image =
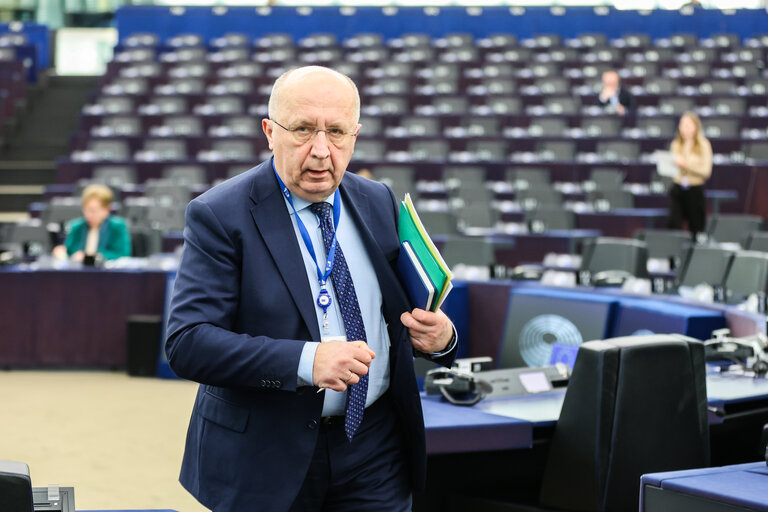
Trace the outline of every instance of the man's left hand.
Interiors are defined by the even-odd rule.
[[[449,318],[439,308],[436,312],[432,312],[417,308],[410,312],[406,312],[401,315],[401,321],[405,327],[409,329],[409,334],[413,347],[420,352],[428,354],[439,352],[445,350],[453,335],[453,326]]]

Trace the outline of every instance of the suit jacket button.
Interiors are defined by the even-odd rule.
[[[262,387],[264,387],[266,384],[265,380],[260,380],[259,382],[259,386]]]
[[[316,429],[318,425],[318,423],[315,419],[308,421],[307,424],[306,424],[309,429]]]
[[[281,386],[281,382],[278,380],[276,381],[274,381],[275,388],[279,388]]]

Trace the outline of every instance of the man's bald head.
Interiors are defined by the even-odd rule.
[[[284,102],[281,102],[281,93],[293,86],[299,85],[303,82],[308,82],[313,79],[324,78],[332,81],[334,80],[338,81],[339,87],[345,87],[349,88],[351,98],[354,103],[354,122],[358,123],[360,115],[360,99],[358,90],[356,84],[347,76],[339,72],[332,69],[320,66],[306,66],[289,70],[284,73],[277,79],[273,85],[268,104],[268,114],[271,119],[275,119],[280,115]]]

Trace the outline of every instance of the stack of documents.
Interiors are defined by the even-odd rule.
[[[413,205],[410,195],[406,194],[405,198],[401,203],[398,228],[401,245],[398,262],[398,270],[411,300],[412,306],[430,311],[436,311],[443,303],[453,286],[451,281],[453,276],[425,229]]]

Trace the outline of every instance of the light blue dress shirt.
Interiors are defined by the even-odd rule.
[[[369,380],[366,407],[375,402],[389,388],[389,356],[390,340],[382,311],[383,303],[377,277],[357,229],[342,200],[340,220],[337,230],[337,241],[343,252],[352,278],[360,307],[368,345],[376,354],[369,369]],[[310,236],[321,270],[326,265],[326,255],[319,219],[308,207],[312,204],[294,195],[292,199],[295,207]],[[333,300],[328,310],[328,330],[324,329],[324,315],[322,309],[314,305],[322,338],[338,338],[345,335],[343,320],[331,279],[325,284]],[[286,203],[301,251],[314,301],[320,292],[316,266],[301,237],[293,210],[286,199]],[[312,385],[314,358],[319,342],[306,342],[299,361],[298,376],[300,385]],[[344,415],[347,393],[326,389],[322,416]],[[325,200],[332,205],[335,197],[331,196]]]

